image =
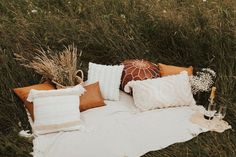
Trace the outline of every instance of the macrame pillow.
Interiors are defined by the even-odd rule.
[[[132,92],[135,105],[142,111],[152,110],[154,109],[171,107],[175,107],[186,106],[195,105],[195,101],[192,94],[188,75],[186,71],[184,71],[179,74],[163,77],[161,78],[149,79],[141,81],[131,81],[125,86],[125,90],[126,92],[130,92],[132,88]]]
[[[143,80],[147,79],[160,77],[159,67],[155,64],[148,61],[142,60],[138,60],[132,59],[134,60],[125,60],[122,64],[124,65],[123,74],[122,72],[121,86],[121,90],[125,91],[124,90],[125,85],[130,81],[135,80]]]

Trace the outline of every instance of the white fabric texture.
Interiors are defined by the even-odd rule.
[[[160,78],[150,79],[145,80],[141,81],[130,81],[125,87],[125,92],[132,92],[135,104],[141,111],[145,111],[154,109],[159,108],[175,107],[180,106],[184,106],[195,105],[195,101],[192,94],[188,75],[186,71],[184,71],[179,74],[175,75],[168,76]]]
[[[123,65],[113,65],[115,66],[109,65],[104,65],[92,63],[91,62],[89,63],[88,78],[87,83],[90,84],[99,81],[99,83],[102,95],[104,99],[111,100],[119,100],[119,90],[121,79],[122,72],[124,67]]]
[[[33,124],[33,128],[34,134],[43,134],[60,131],[66,131],[70,130],[79,129],[80,127],[80,116],[79,105],[80,101],[79,96],[86,90],[80,85],[71,88],[55,90],[36,90],[32,89],[29,94],[27,101],[35,103],[34,104],[34,114],[35,120]]]
[[[204,107],[194,106],[179,107],[153,110],[145,112],[140,112],[134,105],[132,97],[122,92],[121,95],[120,101],[106,101],[106,106],[101,107],[88,110],[81,113],[81,120],[86,129],[78,131],[48,134],[39,136],[33,141],[34,145],[34,157],[63,157],[67,156],[72,157],[138,157],[150,151],[162,149],[172,144],[179,142],[183,142],[191,139],[199,134],[208,130],[190,122],[191,115]]]

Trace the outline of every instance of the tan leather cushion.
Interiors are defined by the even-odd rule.
[[[121,80],[121,88],[123,91],[125,86],[129,81],[136,80],[143,80],[147,79],[160,77],[159,68],[157,65],[151,62],[143,60],[126,60],[122,63],[124,66],[124,67]]]
[[[34,119],[34,117],[33,104],[27,101],[27,98],[29,93],[31,89],[40,90],[51,90],[56,88],[51,84],[47,83],[49,82],[44,82],[46,83],[38,84],[34,85],[25,87],[17,88],[13,89],[14,93],[24,102],[25,106],[30,114],[30,115],[32,119],[33,121]]]
[[[188,73],[188,75],[192,75],[193,73],[193,68],[192,66],[186,67],[180,67],[171,65],[167,65],[160,63],[159,64],[160,72],[161,76],[165,76],[178,74],[183,71],[187,71]]]
[[[99,84],[98,82],[91,84],[84,87],[86,90],[86,92],[82,95],[80,97],[80,110],[81,112],[89,109],[97,107],[104,106],[104,100],[101,93],[100,89]]]

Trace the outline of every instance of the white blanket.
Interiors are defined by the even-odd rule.
[[[189,140],[196,136],[200,133],[208,130],[190,122],[191,115],[196,112],[196,109],[202,110],[202,107],[181,107],[153,110],[151,111],[141,112],[134,106],[132,97],[122,92],[121,93],[121,101],[106,101],[106,106],[92,109],[82,112],[81,116],[84,129],[79,131],[63,132],[38,136],[34,140],[34,157],[137,157],[143,155],[149,151],[162,149],[172,144]]]

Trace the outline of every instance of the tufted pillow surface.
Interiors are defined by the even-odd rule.
[[[140,81],[131,81],[125,86],[125,90],[126,92],[130,92],[132,88],[132,92],[135,105],[142,111],[145,111],[160,108],[174,107],[183,106],[187,106],[194,105],[195,101],[192,94],[188,75],[186,71],[184,71],[180,73],[180,74],[168,76],[160,78],[151,79]]]
[[[99,82],[99,85],[101,90],[102,96],[105,100],[109,100],[118,101],[119,99],[119,90],[121,79],[122,72],[124,67],[123,65],[104,65],[92,63],[91,62],[89,63],[88,78],[87,83],[90,84],[97,82]]]

